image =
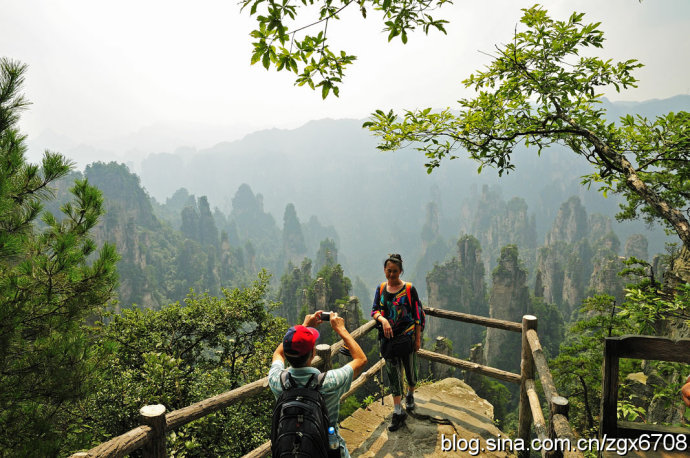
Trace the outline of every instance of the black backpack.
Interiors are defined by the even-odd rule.
[[[323,383],[326,373],[313,374],[304,386],[299,386],[287,370],[283,370],[280,375],[281,384],[283,391],[278,398],[273,412],[271,438],[271,450],[273,458],[288,457],[328,457],[328,430],[329,424],[327,408],[322,394],[318,391]]]

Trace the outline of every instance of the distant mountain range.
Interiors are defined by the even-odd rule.
[[[141,164],[141,182],[156,199],[163,200],[180,187],[186,187],[191,193],[208,196],[211,204],[229,214],[231,197],[242,183],[248,183],[255,193],[262,193],[264,206],[279,221],[287,204],[294,203],[299,217],[304,221],[311,215],[317,215],[322,223],[334,226],[340,235],[344,260],[357,259],[378,265],[378,258],[401,247],[413,247],[418,243],[426,203],[433,200],[439,205],[441,234],[454,239],[467,227],[459,218],[463,201],[471,200],[482,184],[499,185],[506,199],[516,196],[524,198],[536,216],[538,235],[542,238],[562,202],[575,193],[579,195],[589,212],[600,212],[613,216],[617,210],[616,198],[605,199],[594,191],[586,191],[580,184],[580,176],[591,171],[587,162],[557,147],[539,157],[532,152],[518,151],[515,156],[518,170],[499,180],[495,172],[486,169],[481,175],[476,174],[477,164],[467,159],[450,160],[430,175],[426,174],[423,154],[411,149],[385,154],[376,149],[376,139],[361,127],[362,120],[323,120],[310,122],[299,128],[291,130],[272,129],[252,133],[237,141],[221,143],[193,154],[165,153],[149,155]],[[690,96],[682,95],[667,99],[633,103],[614,103],[604,100],[602,104],[613,120],[629,112],[651,118],[670,111],[690,110]],[[622,229],[623,234],[644,231],[644,226],[627,223]],[[661,243],[653,243],[649,250],[662,250]]]
[[[476,163],[465,158],[445,162],[441,168],[427,176],[423,154],[411,149],[385,154],[376,149],[376,139],[361,127],[363,120],[344,119],[338,120],[325,119],[310,122],[293,130],[270,129],[251,133],[238,140],[218,143],[212,147],[198,150],[182,145],[148,155],[139,167],[132,161],[123,160],[140,175],[142,184],[153,197],[162,203],[181,187],[198,196],[207,195],[210,205],[230,214],[232,197],[244,182],[262,196],[264,209],[280,222],[287,204],[294,203],[299,219],[304,223],[314,214],[322,224],[334,226],[340,236],[340,259],[343,264],[368,279],[380,277],[380,262],[389,252],[403,252],[411,261],[418,258],[421,232],[427,203],[433,201],[438,207],[440,234],[451,242],[469,230],[470,223],[462,213],[477,197],[482,185],[498,186],[506,201],[515,196],[525,199],[530,213],[535,215],[538,239],[541,243],[562,202],[578,194],[589,213],[602,213],[612,217],[617,211],[616,196],[605,199],[594,190],[588,191],[580,185],[580,176],[591,171],[586,161],[556,146],[539,157],[532,151],[522,150],[515,153],[516,171],[500,179],[490,168],[478,176]],[[612,103],[604,99],[602,104],[612,121],[629,112],[651,118],[670,111],[690,111],[690,95],[680,95],[669,99]],[[615,225],[615,230],[622,239],[633,233],[645,233],[650,240],[650,253],[662,251],[665,238],[658,229],[653,234],[638,222]],[[71,152],[77,152],[80,157],[102,157],[105,152],[73,144],[62,151],[69,157]],[[145,151],[150,142],[142,132],[129,140],[142,144],[138,151]],[[47,136],[39,141],[69,146],[69,139]],[[165,135],[165,129],[152,129],[150,135]],[[168,144],[183,135],[170,134]]]

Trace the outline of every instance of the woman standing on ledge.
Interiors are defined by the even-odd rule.
[[[417,379],[417,352],[421,346],[422,319],[421,306],[415,287],[402,281],[399,276],[404,272],[400,254],[391,254],[384,262],[384,273],[387,281],[383,283],[376,289],[372,310],[372,317],[380,324],[380,338],[383,337],[382,348],[390,347],[393,342],[395,349],[392,355],[386,356],[387,351],[382,350],[382,354],[386,359],[386,369],[394,402],[394,411],[391,424],[388,429],[393,432],[398,429],[404,424],[407,414],[401,407],[401,400],[403,389],[403,370],[408,384],[408,392],[406,396],[406,409],[411,410],[415,408],[414,397],[414,392]]]

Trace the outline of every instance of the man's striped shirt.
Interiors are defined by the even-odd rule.
[[[354,373],[351,366],[346,365],[340,368],[327,371],[327,373],[320,390],[324,398],[328,413],[330,426],[334,426],[341,445],[341,458],[348,458],[349,454],[347,450],[345,442],[339,434],[338,421],[340,402],[340,397],[350,389]],[[280,381],[280,374],[284,368],[284,363],[280,361],[273,361],[269,372],[268,379],[269,386],[277,400],[283,390]],[[289,371],[295,380],[300,386],[304,386],[308,381],[312,374],[319,374],[320,372],[317,368],[311,367],[294,368],[290,366]]]

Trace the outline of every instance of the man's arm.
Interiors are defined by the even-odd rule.
[[[285,360],[284,352],[283,347],[283,343],[281,342],[274,352],[272,360],[274,362],[278,361],[284,364]]]
[[[690,376],[688,376],[685,384],[682,388],[681,391],[681,395],[683,400],[686,405],[686,406],[690,407]]]
[[[367,362],[367,357],[357,342],[350,334],[345,327],[344,319],[338,316],[336,312],[331,315],[330,323],[332,328],[343,340],[345,345],[351,353],[353,360],[347,364],[352,367],[354,373],[353,378],[356,378],[362,371]]]

